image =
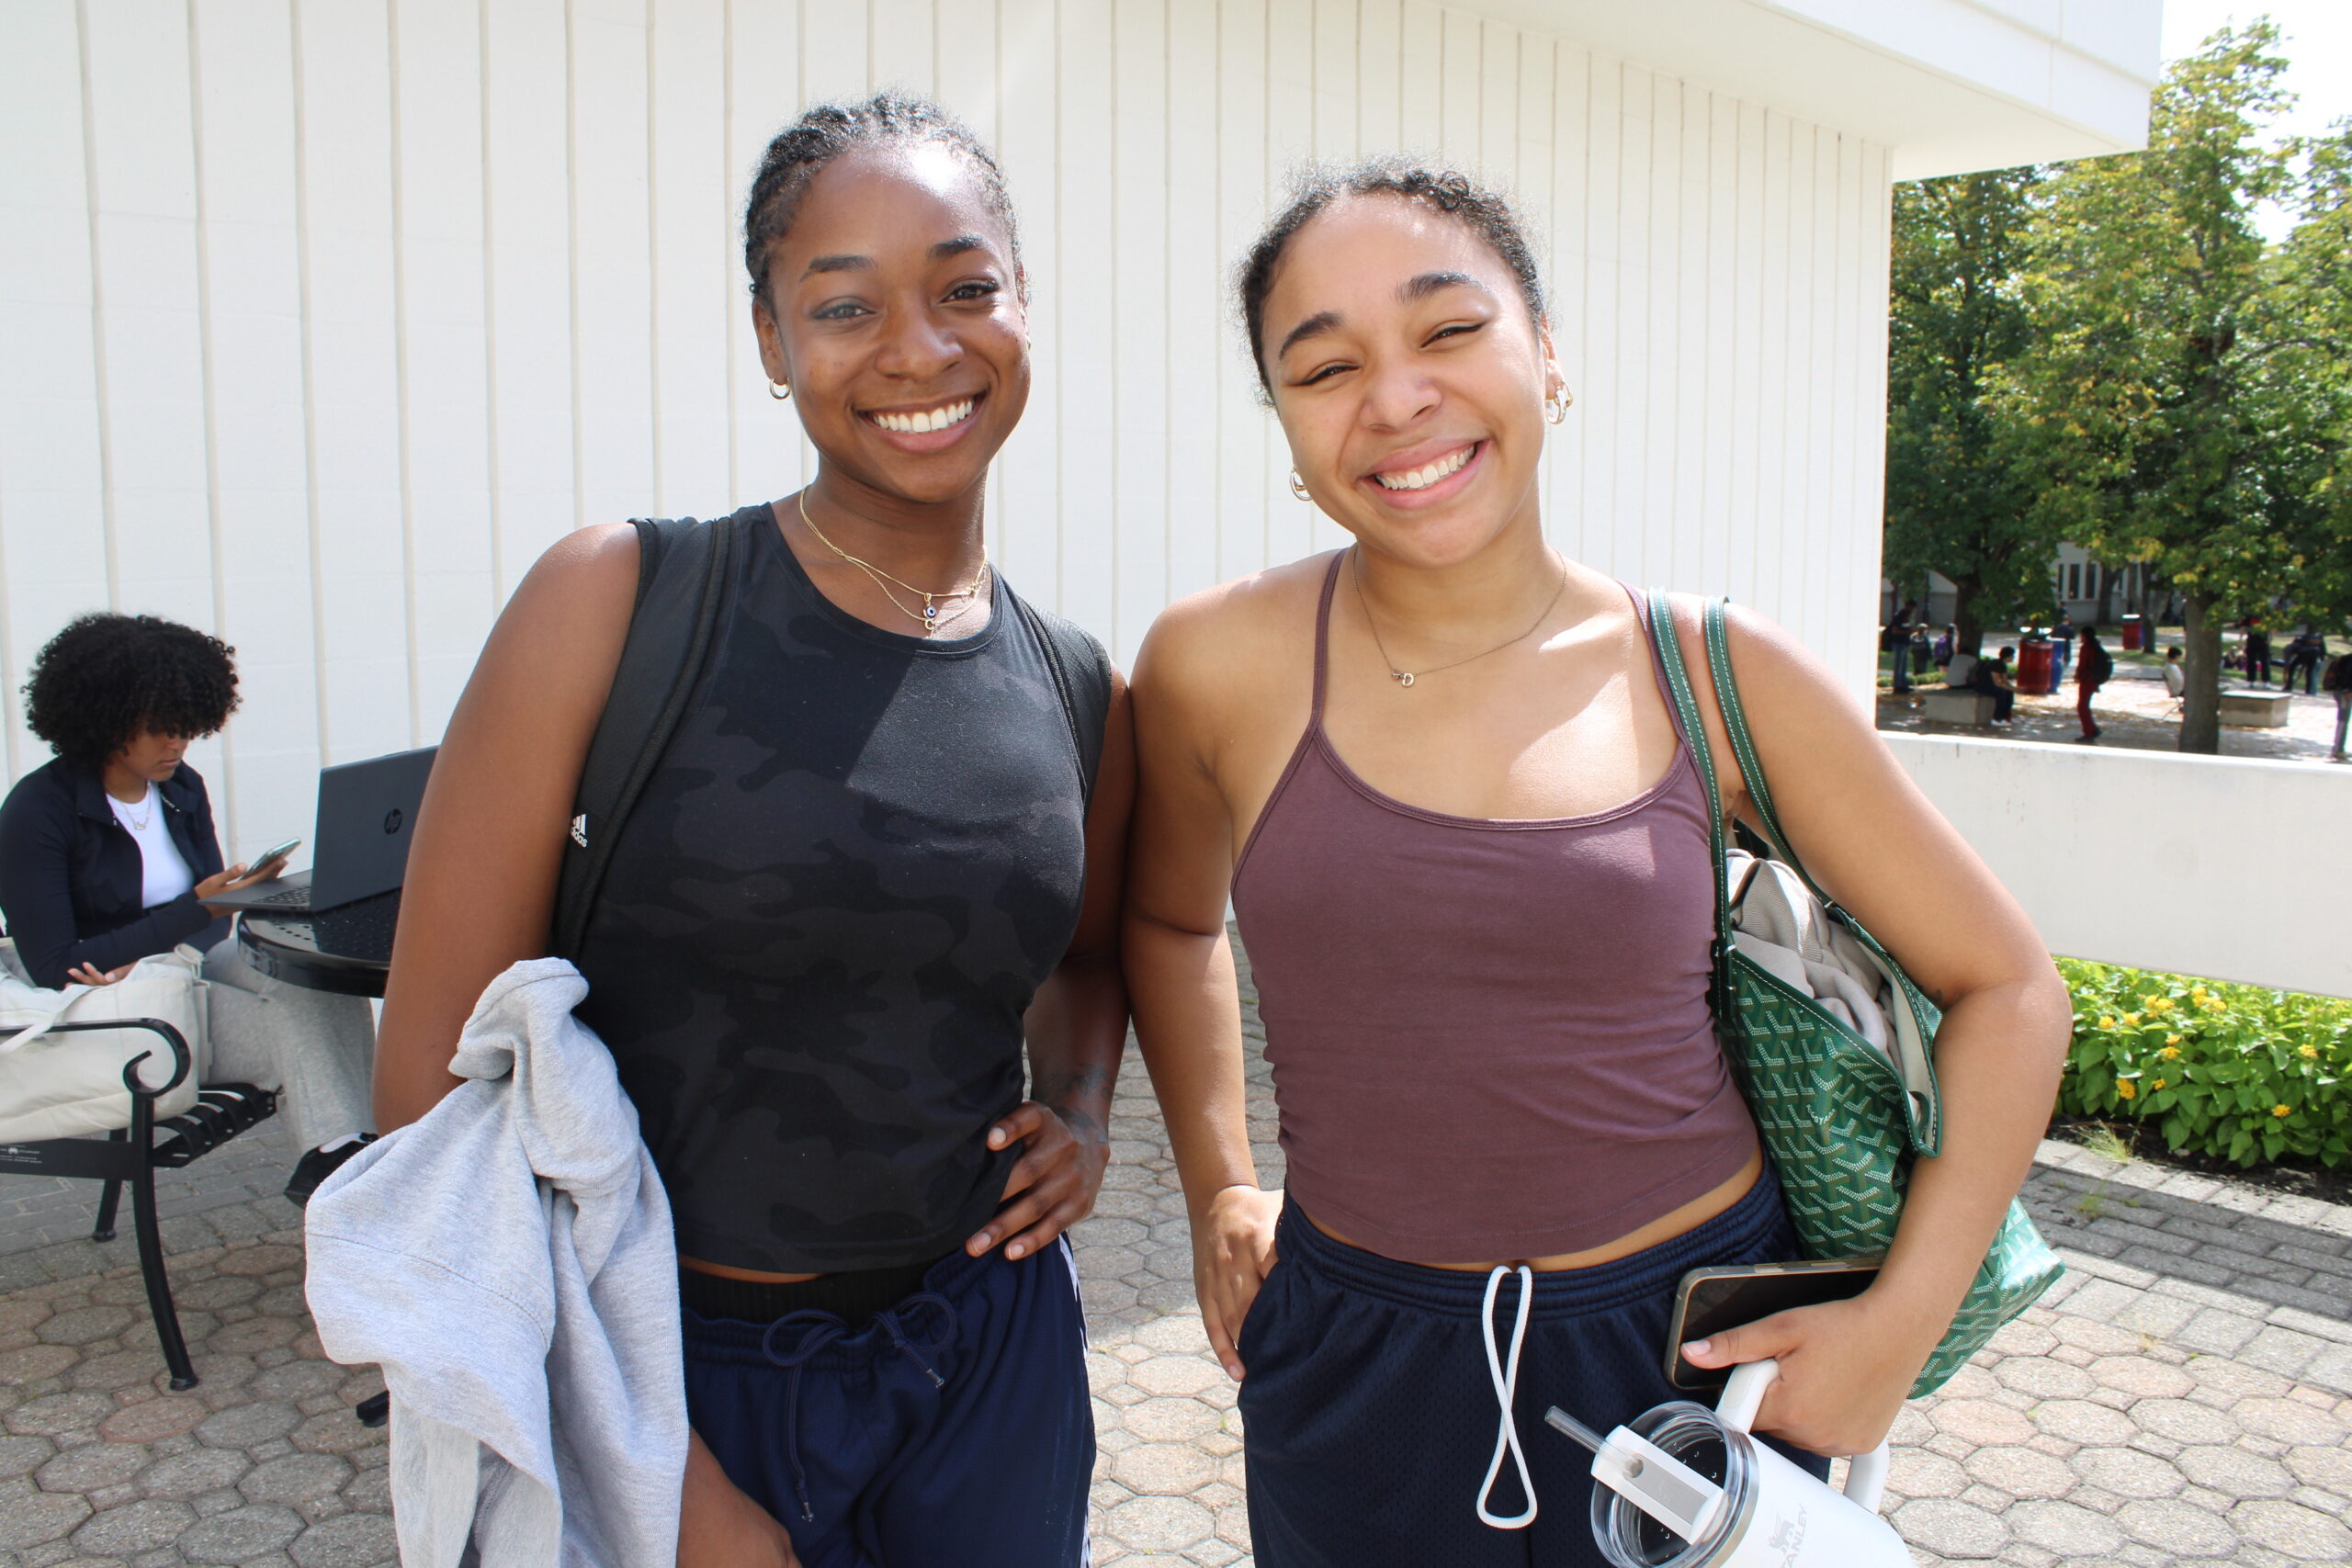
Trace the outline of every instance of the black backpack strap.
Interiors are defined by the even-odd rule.
[[[575,959],[619,830],[674,733],[707,656],[724,592],[735,528],[732,518],[705,523],[690,519],[633,519],[641,554],[632,620],[612,685],[583,764],[561,863],[550,934],[553,954]]]
[[[1078,754],[1086,801],[1090,807],[1103,747],[1112,685],[1111,667],[1106,651],[1093,637],[1074,622],[1038,609],[1015,594],[1014,601],[1046,658]]]

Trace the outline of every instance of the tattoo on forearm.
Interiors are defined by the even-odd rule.
[[[1106,1107],[1114,1080],[1114,1069],[1100,1064],[1088,1064],[1041,1074],[1033,1088],[1035,1099],[1053,1109],[1073,1131],[1107,1142],[1107,1125],[1095,1107]]]

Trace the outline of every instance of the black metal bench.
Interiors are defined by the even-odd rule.
[[[201,1090],[195,1107],[159,1122],[153,1111],[159,1098],[180,1086],[195,1069],[191,1055],[177,1029],[158,1019],[65,1021],[49,1026],[46,1033],[143,1029],[159,1035],[173,1054],[174,1069],[167,1082],[151,1088],[142,1082],[138,1069],[153,1053],[145,1051],[124,1065],[122,1076],[132,1104],[130,1124],[102,1138],[73,1137],[0,1145],[0,1172],[103,1180],[104,1184],[92,1240],[113,1240],[119,1197],[124,1183],[131,1187],[138,1252],[152,1315],[175,1392],[193,1388],[198,1382],[177,1320],[163,1256],[153,1178],[155,1169],[182,1168],[276,1113],[277,1093],[244,1084],[220,1084]],[[22,1032],[0,1029],[0,1039]]]

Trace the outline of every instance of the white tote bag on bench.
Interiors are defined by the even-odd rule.
[[[0,1143],[19,1143],[107,1132],[130,1125],[131,1106],[122,1074],[126,1063],[146,1052],[138,1070],[141,1082],[154,1086],[169,1079],[176,1065],[167,1041],[149,1029],[48,1032],[52,1025],[151,1017],[176,1028],[191,1052],[191,1071],[155,1104],[157,1120],[180,1113],[194,1106],[208,1057],[207,1010],[209,984],[201,976],[201,956],[190,946],[139,960],[122,981],[98,987],[73,985],[57,991],[32,985],[10,941],[0,939],[0,1028],[22,1032],[0,1040]]]

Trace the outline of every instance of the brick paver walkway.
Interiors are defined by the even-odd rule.
[[[2050,1145],[2029,1187],[2029,1201],[2075,1272],[1941,1393],[1903,1416],[1887,1510],[1922,1563],[1986,1561],[2033,1568],[2223,1562],[2256,1567],[2352,1561],[2352,1210]],[[191,1562],[271,1568],[362,1568],[391,1561],[383,1435],[358,1427],[347,1406],[376,1386],[371,1375],[323,1362],[302,1310],[294,1212],[273,1194],[287,1165],[283,1145],[265,1130],[166,1181],[175,1280],[204,1383],[188,1394],[164,1393],[128,1238],[99,1247],[85,1241],[93,1187],[0,1179],[0,1568],[156,1568]],[[1231,1385],[1209,1357],[1193,1303],[1182,1204],[1146,1077],[1132,1053],[1114,1114],[1114,1157],[1098,1213],[1079,1233],[1102,1455],[1095,1484],[1097,1562],[1129,1568],[1223,1568],[1250,1562],[1240,1432]],[[1252,1128],[1267,1180],[1281,1176],[1265,1066],[1252,1059]]]

